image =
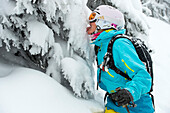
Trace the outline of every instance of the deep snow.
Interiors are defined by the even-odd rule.
[[[4,77],[1,76],[0,81],[0,113],[79,113],[91,113],[91,111],[99,110],[103,110],[101,109],[101,105],[97,103],[93,100],[86,100],[74,97],[74,95],[69,91],[53,79],[46,75],[38,71],[26,68],[17,67],[11,66],[6,65],[1,63],[0,67],[1,75],[7,75]],[[7,70],[3,72],[3,69]]]
[[[35,70],[30,69],[2,63],[0,63],[0,113],[90,113],[93,111],[102,110],[103,108],[102,96],[103,92],[99,93],[99,91],[96,91],[95,99],[99,101],[100,103],[94,100],[85,100],[80,98],[76,98],[73,94],[53,79],[46,75],[42,73]],[[156,110],[157,113],[169,113],[170,106],[169,103],[170,99],[169,97],[170,93],[169,89],[170,89],[169,75],[170,53],[169,49],[170,47],[168,34],[170,30],[170,25],[163,22],[159,20],[151,18],[147,18],[151,28],[150,33],[150,38],[149,43],[156,52],[152,55],[154,64],[154,91],[153,93],[155,98]]]
[[[150,32],[150,38],[149,43],[153,48],[155,52],[152,56],[154,65],[153,64],[154,72],[154,87],[153,92],[155,99],[156,112],[159,113],[169,113],[170,107],[169,103],[170,101],[170,81],[169,83],[170,78],[169,74],[170,72],[169,68],[170,60],[170,52],[169,50],[170,46],[169,42],[170,42],[169,34],[170,30],[170,25],[164,22],[153,18],[149,18],[148,21],[150,24],[151,29]]]

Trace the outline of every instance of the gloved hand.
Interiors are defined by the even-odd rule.
[[[111,98],[113,102],[117,102],[118,104],[118,106],[124,106],[131,103],[129,102],[132,101],[133,103],[133,98],[131,94],[128,90],[124,89],[118,89],[117,92],[113,93],[111,93],[109,97]]]

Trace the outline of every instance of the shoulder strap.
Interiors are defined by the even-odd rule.
[[[123,34],[119,35],[118,35],[112,38],[109,43],[108,45],[107,52],[109,54],[110,58],[111,62],[110,60],[109,68],[113,69],[117,74],[119,74],[129,80],[132,80],[129,76],[116,67],[114,63],[113,55],[112,51],[113,45],[116,40],[120,38],[125,38],[131,40],[125,35],[121,35]]]
[[[96,59],[97,66],[99,67],[97,56],[98,52],[100,47],[95,45],[94,48]]]

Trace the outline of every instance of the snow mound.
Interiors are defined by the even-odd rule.
[[[0,91],[1,89],[0,98],[0,113],[81,113],[89,113],[93,112],[91,110],[95,111],[96,109],[102,110],[102,107],[96,101],[92,100],[85,100],[78,98],[74,97],[73,94],[66,89],[53,79],[48,76],[47,75],[35,70],[24,68],[13,68],[6,72],[2,73],[8,75],[0,78]]]

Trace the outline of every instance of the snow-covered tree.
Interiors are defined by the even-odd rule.
[[[89,44],[88,37],[86,33],[87,20],[88,16],[88,10],[86,6],[86,0],[27,0],[1,0],[0,5],[0,57],[6,60],[11,63],[39,70],[46,73],[60,83],[66,86],[72,90],[74,94],[80,97],[89,98],[93,93],[94,88],[93,77],[94,73],[92,64],[94,59],[93,52]]]
[[[168,0],[142,0],[142,3],[144,7],[149,9],[150,11],[150,16],[157,18],[164,21],[168,23],[170,23],[170,1]],[[145,13],[145,10],[144,11]]]

